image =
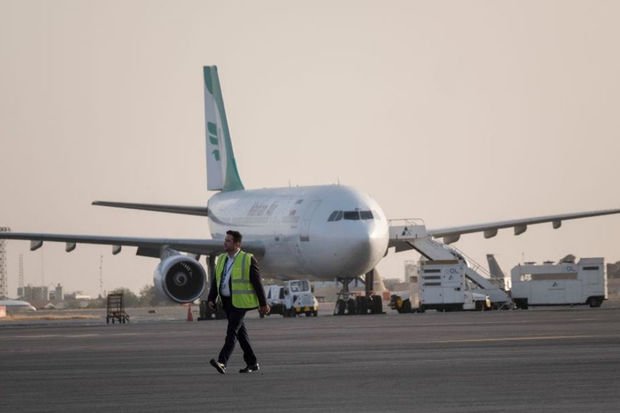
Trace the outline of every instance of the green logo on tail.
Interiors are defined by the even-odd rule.
[[[210,122],[207,123],[208,133],[208,138],[210,143],[217,146],[219,141],[218,139],[217,132],[217,127],[214,123]],[[220,153],[218,149],[212,150],[212,154],[216,161],[220,161]]]

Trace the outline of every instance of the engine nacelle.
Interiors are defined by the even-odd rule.
[[[204,292],[206,285],[206,272],[197,260],[191,257],[177,253],[164,258],[162,260],[156,268],[154,272],[154,285],[158,292],[164,296],[178,303],[187,303],[192,302],[199,298]]]

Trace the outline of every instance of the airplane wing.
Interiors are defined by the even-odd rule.
[[[427,230],[428,234],[436,238],[443,237],[446,243],[454,242],[458,240],[462,234],[478,232],[483,232],[485,238],[491,238],[496,235],[499,229],[514,227],[514,234],[517,235],[524,233],[529,225],[551,222],[554,229],[559,228],[564,220],[576,219],[607,215],[616,214],[620,213],[620,209],[603,210],[583,212],[552,215],[511,220],[486,223],[474,225]]]
[[[542,216],[536,217],[510,220],[485,223],[463,226],[434,229],[426,229],[422,226],[408,225],[410,226],[394,226],[390,227],[390,247],[396,247],[397,251],[400,251],[412,248],[407,241],[430,235],[435,238],[443,237],[443,242],[447,244],[455,242],[459,240],[461,235],[478,232],[483,232],[485,238],[491,238],[497,235],[499,229],[508,228],[514,228],[514,235],[519,235],[525,232],[529,225],[551,222],[554,229],[560,228],[562,221],[583,218],[615,214],[620,214],[620,209],[609,209],[602,210]]]
[[[208,209],[205,207],[185,206],[175,205],[149,204],[120,202],[100,201],[93,201],[91,205],[101,206],[142,210],[183,214],[190,215],[208,216]]]
[[[62,234],[30,233],[0,232],[0,239],[31,240],[31,250],[35,250],[41,247],[44,242],[66,242],[66,252],[72,252],[78,243],[112,245],[114,254],[120,253],[122,246],[138,247],[137,255],[160,258],[162,248],[167,247],[182,252],[199,255],[210,255],[223,252],[223,244],[221,240],[203,239],[154,238],[105,236]],[[247,240],[243,244],[243,249],[252,253],[259,257],[264,256],[264,244],[260,241]]]

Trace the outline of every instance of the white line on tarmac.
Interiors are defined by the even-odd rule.
[[[89,334],[55,334],[33,335],[20,335],[0,337],[0,338],[23,339],[34,339],[57,338],[79,338],[98,337],[104,335],[101,333],[91,333]],[[106,333],[105,336],[113,336],[117,337],[122,336],[137,336],[141,334],[137,333]]]
[[[452,343],[485,342],[519,341],[551,340],[573,339],[588,338],[600,338],[604,336],[586,335],[575,335],[571,336],[547,336],[525,337],[516,337],[494,338],[469,339],[455,340],[450,340],[434,341],[430,343]],[[613,337],[611,336],[605,336],[606,337]]]

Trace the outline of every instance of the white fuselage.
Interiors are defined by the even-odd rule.
[[[223,239],[227,230],[236,230],[242,233],[244,240],[261,240],[265,246],[265,255],[259,260],[263,276],[284,279],[306,278],[321,280],[332,280],[337,277],[354,277],[364,274],[374,268],[387,251],[389,236],[388,222],[378,203],[369,196],[350,187],[337,185],[330,185],[221,192],[211,197],[208,203],[210,231],[213,239]]]
[[[36,309],[33,305],[28,302],[20,300],[0,300],[0,306],[6,307],[7,312],[11,313],[18,312],[32,311],[36,311]]]

